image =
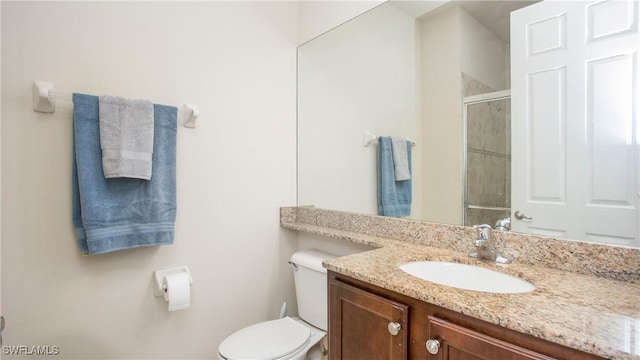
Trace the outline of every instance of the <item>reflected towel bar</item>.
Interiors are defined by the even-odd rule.
[[[378,136],[367,131],[363,131],[363,146],[366,147],[376,144],[378,140],[379,136]],[[416,147],[416,142],[408,138],[406,140],[410,142],[412,147]]]

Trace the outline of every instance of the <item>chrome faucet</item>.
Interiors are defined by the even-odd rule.
[[[506,264],[511,261],[499,255],[496,250],[492,239],[492,229],[490,225],[486,224],[480,225],[474,225],[474,227],[477,231],[478,235],[477,239],[474,240],[473,243],[477,250],[469,254],[469,256],[482,260],[486,260],[493,261],[500,264]]]
[[[496,230],[506,231],[510,231],[511,221],[511,217],[507,217],[502,219],[497,220],[497,221],[494,228]]]

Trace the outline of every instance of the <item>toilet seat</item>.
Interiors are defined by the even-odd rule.
[[[311,330],[288,316],[277,320],[268,321],[252,325],[237,331],[225,339],[219,346],[219,354],[226,359],[231,360],[249,359],[258,360],[282,360],[287,359],[293,356],[309,344],[311,334]]]

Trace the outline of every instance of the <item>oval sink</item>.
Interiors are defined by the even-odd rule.
[[[517,277],[491,270],[482,267],[457,263],[430,261],[417,261],[407,263],[400,265],[400,269],[411,275],[419,278],[425,280],[439,284],[467,290],[479,291],[493,293],[524,293],[536,289],[531,283]]]

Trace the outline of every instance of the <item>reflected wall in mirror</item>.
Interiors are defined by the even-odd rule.
[[[412,196],[411,218],[460,225],[510,220],[512,231],[640,247],[638,202],[639,192],[638,105],[638,1],[575,2],[489,1],[392,1],[383,4],[298,48],[298,205],[371,214],[378,213],[376,146],[363,146],[363,133],[408,138],[416,142],[412,150]],[[570,64],[576,51],[588,57]],[[586,44],[574,44],[572,40],[587,38]],[[475,114],[486,114],[488,118],[474,118]]]

